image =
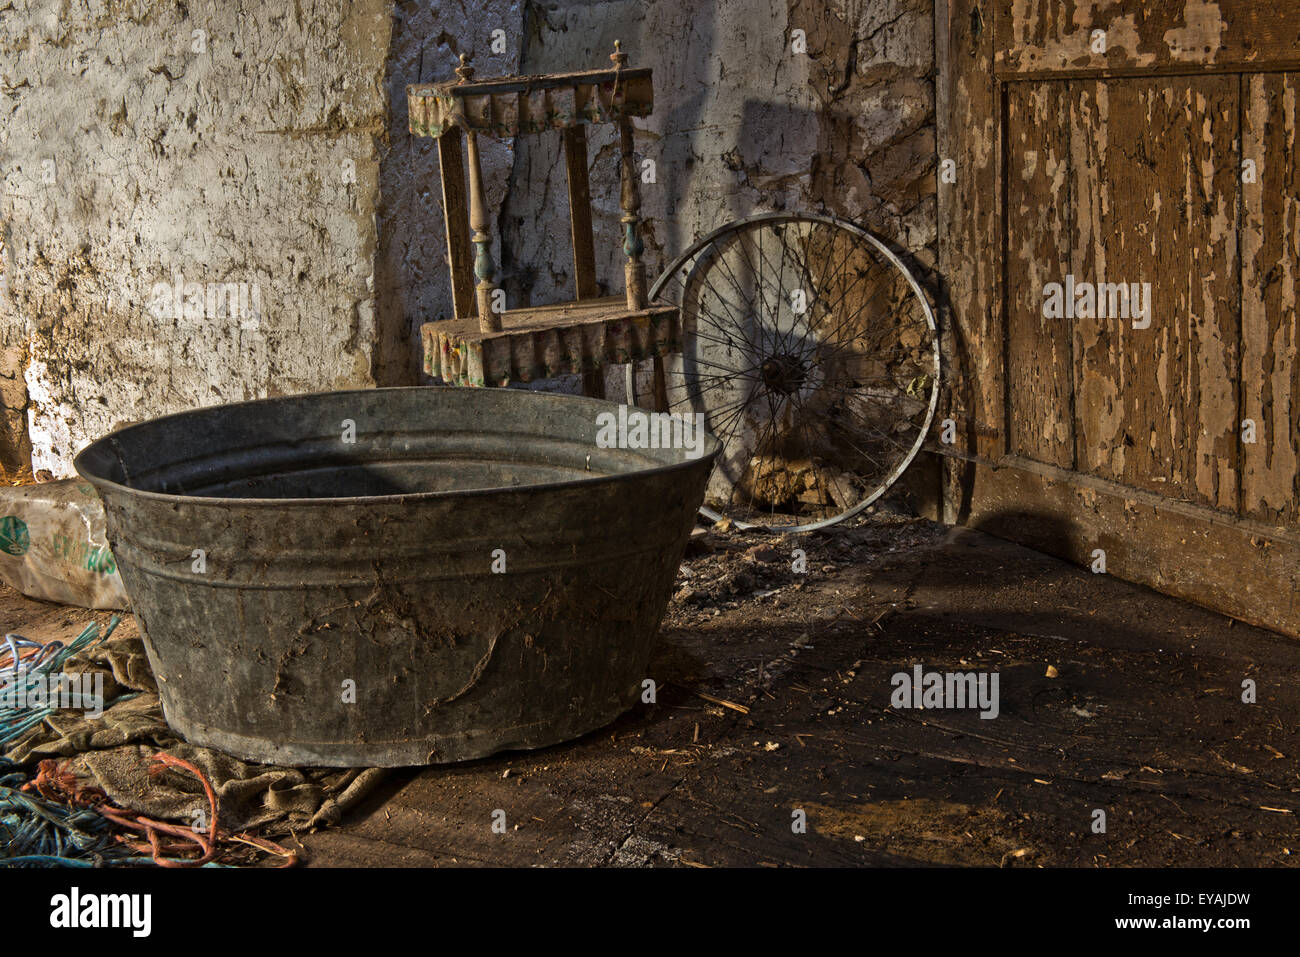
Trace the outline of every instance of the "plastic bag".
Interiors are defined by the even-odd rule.
[[[0,488],[0,579],[30,597],[95,609],[125,609],[129,603],[117,567],[107,543],[103,505],[92,486],[77,478],[37,484]]]

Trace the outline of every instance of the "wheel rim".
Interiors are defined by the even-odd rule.
[[[933,314],[917,280],[896,255],[875,237],[851,223],[824,216],[765,214],[727,225],[696,242],[657,279],[649,297],[681,308],[683,349],[680,360],[666,362],[671,412],[702,413],[706,427],[724,443],[701,512],[713,521],[729,518],[736,527],[806,532],[842,521],[867,509],[898,479],[922,447],[937,407],[940,372],[938,336]]]

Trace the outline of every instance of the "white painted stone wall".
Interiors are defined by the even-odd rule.
[[[0,218],[5,222],[8,291],[0,305],[3,345],[23,350],[33,467],[66,476],[77,448],[124,422],[185,408],[275,394],[371,385],[376,337],[374,279],[380,143],[385,134],[387,96],[384,81],[391,24],[384,0],[307,0],[281,5],[242,0],[225,4],[119,3],[18,0],[0,14]],[[216,283],[245,283],[259,291],[260,316],[207,315],[206,287]],[[157,315],[149,308],[156,283],[194,283],[191,309]]]
[[[591,0],[530,5],[523,71],[537,73],[605,67],[615,39],[621,39],[633,65],[654,68],[655,113],[639,122],[635,142],[639,159],[654,163],[655,183],[641,185],[648,274],[652,279],[697,237],[731,221],[767,211],[826,212],[860,222],[929,264],[934,262],[935,225],[933,101],[933,7],[929,0],[718,0],[709,4],[686,0]],[[512,260],[507,262],[504,281],[511,303],[539,303],[572,297],[571,245],[564,227],[567,203],[559,137],[521,137],[504,222]],[[610,292],[622,288],[622,263],[616,144],[612,128],[599,127],[589,134],[599,278]],[[805,33],[807,53],[794,53],[795,30]],[[533,213],[540,206],[548,221],[536,223]]]
[[[269,395],[420,381],[418,325],[451,314],[435,147],[406,134],[405,85],[451,77],[458,52],[471,52],[480,76],[603,66],[617,36],[636,64],[655,67],[657,111],[637,134],[637,151],[657,164],[657,182],[644,188],[648,271],[651,277],[695,236],[727,221],[767,209],[823,210],[857,219],[931,264],[935,235],[931,0],[482,0],[300,0],[282,5],[246,0],[207,5],[101,0],[10,0],[0,14],[0,397],[10,412],[24,400],[33,467],[65,476],[79,447],[121,424],[180,409]],[[571,298],[572,279],[558,138],[484,145],[489,202],[500,211],[496,252],[512,304]],[[612,132],[599,129],[591,138],[599,274],[614,289],[621,284]],[[208,285],[247,283],[261,305],[256,316],[208,314]],[[192,287],[189,310],[151,310],[154,286],[183,281]],[[789,51],[794,28],[808,34],[808,55]],[[16,441],[0,421],[0,450]],[[504,32],[504,49],[492,51],[494,29]]]

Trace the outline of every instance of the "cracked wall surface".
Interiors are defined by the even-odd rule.
[[[386,134],[387,92],[384,83],[390,24],[384,0],[300,0],[283,8],[244,0],[222,5],[50,0],[17,0],[0,12],[0,212],[6,239],[6,293],[0,301],[0,345],[23,364],[33,467],[67,475],[77,448],[124,422],[197,406],[269,395],[373,385],[376,335],[373,284],[380,143]],[[156,283],[246,284],[249,316],[201,296],[187,298],[181,309],[153,308]]]
[[[246,0],[219,7],[129,0],[15,0],[0,3],[0,256],[5,284],[0,289],[0,465],[24,457],[29,434],[32,466],[65,476],[79,447],[121,424],[180,409],[270,395],[421,381],[418,325],[452,315],[436,147],[406,133],[405,85],[450,78],[459,52],[470,53],[480,76],[604,67],[615,38],[622,39],[634,65],[655,68],[656,114],[637,125],[636,150],[656,164],[656,183],[643,186],[647,269],[651,279],[697,236],[732,220],[767,210],[827,212],[857,220],[930,266],[935,242],[933,35],[931,0],[712,0],[579,0],[575,2],[298,0],[281,12]],[[494,220],[494,248],[510,306],[572,298],[566,192],[557,136],[484,144],[484,173]],[[622,288],[613,130],[596,128],[590,142],[598,276],[607,289]],[[250,316],[213,303],[212,286],[229,283],[255,290]],[[795,29],[807,35],[807,53],[790,49]],[[170,300],[158,298],[159,283],[180,287]]]
[[[824,212],[854,220],[911,253],[924,268],[933,264],[936,225],[933,66],[933,6],[931,0],[722,0],[701,4],[690,0],[590,0],[527,4],[522,69],[526,74],[604,68],[616,38],[630,55],[630,65],[654,68],[655,114],[637,124],[635,145],[639,160],[654,162],[655,182],[642,184],[646,271],[652,279],[696,238],[728,222],[765,211]],[[565,178],[558,136],[520,137],[502,222],[506,251],[502,278],[510,306],[573,298],[573,282]],[[597,127],[588,132],[598,279],[606,293],[623,288],[616,145],[613,128]],[[804,32],[807,52],[793,52],[796,29]]]

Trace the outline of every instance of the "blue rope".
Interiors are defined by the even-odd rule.
[[[17,763],[0,755],[0,867],[52,867],[81,868],[127,865],[155,865],[151,856],[142,856],[114,838],[110,822],[93,809],[56,803],[20,789],[30,779]],[[12,663],[0,668],[0,690],[27,688],[60,672],[69,657],[98,641],[106,641],[122,619],[115,614],[101,638],[97,624],[92,623],[68,646],[52,641],[29,662],[20,662],[21,649],[40,644],[18,635],[5,635],[0,655],[9,655]],[[0,747],[45,719],[55,708],[36,709],[0,709]],[[136,697],[141,692],[132,692],[115,698],[113,704]],[[224,868],[228,866],[209,861],[205,868]]]
[[[11,663],[0,668],[0,678],[14,679],[22,671],[39,666],[48,654],[57,652],[64,647],[62,642],[55,641],[45,644],[27,639],[20,635],[9,633],[4,636],[11,659]],[[35,657],[30,661],[23,663],[20,658],[20,648],[36,648],[40,649]]]
[[[12,761],[0,757],[0,867],[58,866],[69,867],[97,867],[109,864],[153,864],[151,857],[141,856],[114,839],[108,821],[93,810],[54,803],[20,789],[28,780],[27,775]]]
[[[102,637],[96,623],[91,624],[66,647],[58,642],[50,643],[55,649],[52,655],[47,650],[50,646],[45,646],[32,662],[22,663],[19,658],[21,648],[40,645],[21,636],[10,634],[5,636],[7,647],[0,652],[11,658],[11,663],[0,669],[0,694],[13,692],[16,699],[20,690],[24,692],[31,690],[40,682],[47,682],[50,677],[61,672],[65,662],[73,655],[94,643],[107,640],[121,621],[121,615],[114,615]],[[20,737],[55,711],[52,706],[42,709],[16,708],[0,708],[0,750],[10,742]]]
[[[50,802],[37,794],[19,790],[29,777],[12,761],[0,756],[0,868],[48,867],[87,868],[110,866],[155,866],[152,856],[138,854],[134,849],[116,840],[109,821],[93,809]],[[209,861],[203,868],[229,869],[233,866]]]

